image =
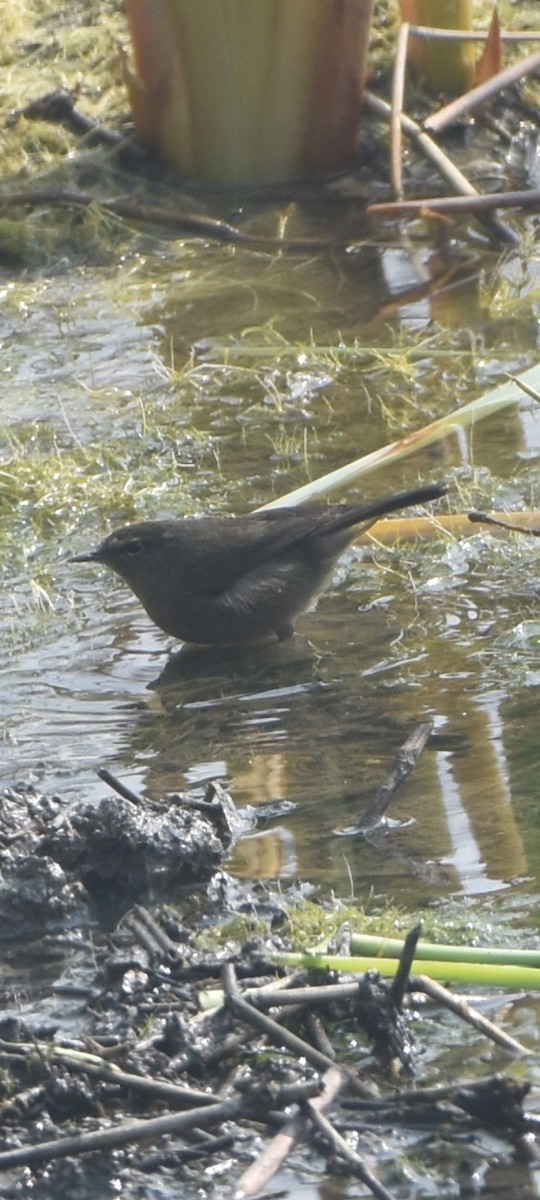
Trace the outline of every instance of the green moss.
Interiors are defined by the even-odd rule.
[[[93,536],[101,536],[112,522],[117,524],[155,516],[164,511],[190,512],[196,506],[191,498],[190,477],[183,464],[191,457],[193,462],[200,457],[198,439],[185,434],[180,438],[175,427],[163,428],[149,407],[146,411],[145,437],[141,438],[134,432],[106,440],[97,446],[62,445],[54,433],[32,423],[19,429],[17,438],[11,435],[5,447],[0,478],[0,558],[19,559],[23,552],[19,532],[24,529],[26,544],[35,550],[36,541],[40,543],[45,563],[56,555],[56,538],[72,540],[75,553],[75,531],[92,530]]]
[[[498,901],[446,900],[418,912],[409,912],[386,899],[371,908],[334,898],[334,901],[316,902],[304,899],[287,907],[287,921],[279,927],[279,937],[291,950],[299,952],[327,946],[337,940],[338,948],[341,939],[346,941],[347,931],[381,937],[404,938],[417,924],[421,924],[423,940],[440,944],[512,947],[537,947],[537,930],[533,927],[524,931],[520,914],[505,913]],[[198,933],[195,940],[201,951],[231,945],[231,950],[248,938],[255,937],[272,940],[273,936],[270,920],[238,913],[231,919]],[[288,903],[283,899],[283,908]]]

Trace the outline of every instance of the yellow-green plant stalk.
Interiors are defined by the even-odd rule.
[[[525,950],[491,946],[490,947],[434,943],[419,941],[415,950],[415,959],[422,960],[515,966],[540,968],[540,950]],[[350,940],[350,950],[352,955],[365,955],[389,958],[399,958],[403,950],[404,940],[399,938],[381,937],[359,933],[353,933]]]
[[[168,165],[190,178],[225,185],[276,181],[313,176],[349,166],[356,152],[360,135],[361,100],[374,0],[125,0],[134,53],[134,70],[125,69],[134,123],[140,140],[157,151]]]
[[[433,93],[459,94],[468,90],[472,83],[477,52],[473,43],[462,41],[419,40],[411,34],[409,60],[415,72]],[[473,31],[473,0],[401,0],[402,19],[420,25],[469,32]]]
[[[509,987],[513,989],[540,990],[540,969],[532,967],[443,960],[439,961],[415,959],[411,967],[411,975],[420,974],[445,983],[460,983],[479,987]],[[385,977],[393,977],[398,969],[398,960],[378,957],[345,957],[337,955],[317,955],[297,953],[272,953],[271,960],[278,965],[317,970],[324,970],[358,974],[373,970]]]

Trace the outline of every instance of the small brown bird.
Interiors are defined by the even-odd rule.
[[[70,562],[98,562],[110,567],[126,581],[146,610],[152,621],[167,633],[186,642],[221,645],[254,641],[274,633],[281,641],[293,633],[293,620],[308,608],[325,583],[341,553],[355,537],[358,525],[371,523],[380,516],[410,505],[438,499],[448,491],[445,485],[432,484],[363,505],[337,505],[274,509],[236,517],[207,517],[149,521],[126,526],[110,534],[96,550],[71,557]]]

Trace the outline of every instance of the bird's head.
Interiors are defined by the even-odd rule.
[[[154,573],[163,570],[163,565],[170,537],[166,523],[156,521],[126,526],[113,532],[94,550],[80,553],[69,558],[68,562],[94,562],[108,566],[125,579],[133,587],[144,578],[148,579],[154,577]]]

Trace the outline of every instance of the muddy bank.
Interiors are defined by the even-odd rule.
[[[419,979],[391,983],[376,976],[282,969],[274,953],[290,946],[289,919],[305,887],[282,893],[261,885],[241,885],[224,871],[227,854],[244,827],[224,789],[213,785],[205,795],[177,796],[150,807],[131,794],[69,805],[21,786],[4,790],[0,814],[3,872],[0,900],[4,957],[4,997],[13,988],[0,1023],[1,1103],[0,1114],[0,1176],[3,1196],[15,1198],[26,1185],[40,1198],[123,1194],[143,1199],[291,1194],[308,1176],[347,1175],[350,1196],[413,1197],[428,1178],[441,1195],[454,1195],[458,1177],[478,1171],[514,1172],[515,1195],[526,1196],[537,1120],[524,1106],[531,1084],[508,1073],[509,1057],[524,1057],[528,1049],[503,1029],[492,1033],[486,1020],[480,1034],[473,1020],[459,1030],[456,1015],[441,1037],[445,988],[430,998]],[[219,935],[225,921],[242,914],[258,924],[259,934],[242,943]],[[442,1060],[455,1040],[462,1039],[460,1058],[434,1081],[421,1059]]]

